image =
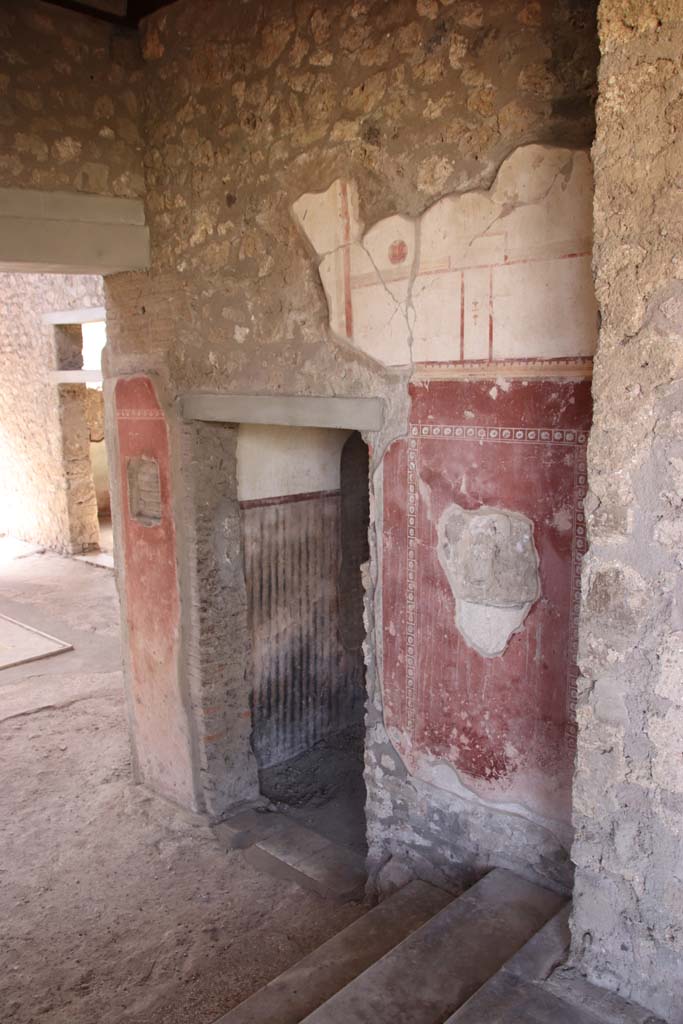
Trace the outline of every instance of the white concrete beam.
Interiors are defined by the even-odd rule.
[[[128,270],[147,269],[150,262],[148,229],[145,225],[143,204],[141,200],[62,192],[47,192],[29,189],[0,189],[0,271],[108,274]]]
[[[46,325],[74,325],[95,322],[106,321],[106,312],[105,307],[101,306],[96,307],[83,308],[61,311],[54,311],[43,314],[42,319],[42,323]]]
[[[241,395],[197,393],[183,395],[180,400],[183,419],[235,423],[266,424],[299,427],[320,427],[349,429],[363,431],[381,430],[383,418],[383,401],[377,398],[314,397],[303,396]]]
[[[76,383],[102,383],[103,379],[103,375],[101,370],[64,370],[60,371],[49,371],[49,379],[51,383],[61,384]]]

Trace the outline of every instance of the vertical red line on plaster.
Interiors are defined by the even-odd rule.
[[[460,361],[464,363],[465,353],[464,335],[465,331],[465,286],[464,271],[461,271],[460,306]]]
[[[350,273],[350,218],[348,196],[348,187],[346,182],[341,182],[340,191],[343,237],[343,265],[345,312],[345,327],[346,335],[350,340],[353,335],[353,318]]]
[[[490,267],[489,274],[489,360],[493,360],[493,269]]]

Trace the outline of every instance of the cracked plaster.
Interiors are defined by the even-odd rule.
[[[592,175],[588,153],[532,144],[517,149],[502,165],[491,189],[445,196],[416,219],[396,215],[383,219],[364,232],[355,182],[338,179],[324,192],[303,194],[292,206],[292,214],[317,255],[320,277],[327,299],[331,331],[388,367],[420,362],[587,357],[593,354],[597,332],[597,313],[590,272],[592,233]]]

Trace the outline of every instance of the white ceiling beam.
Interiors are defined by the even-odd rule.
[[[108,274],[122,271],[147,269],[150,265],[149,232],[145,225],[144,208],[142,200],[62,192],[47,192],[29,189],[0,188],[0,271]]]
[[[95,307],[49,312],[42,315],[42,324],[48,325],[63,326],[105,321],[106,319],[106,309],[102,306]]]
[[[103,375],[101,370],[63,370],[61,371],[49,371],[49,379],[51,383],[61,384],[80,383],[103,383]]]

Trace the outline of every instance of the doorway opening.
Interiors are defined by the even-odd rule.
[[[113,539],[109,471],[104,434],[104,399],[102,385],[102,354],[106,341],[106,325],[103,319],[73,324],[61,324],[55,327],[56,364],[58,368],[53,377],[58,389],[62,438],[63,460],[67,497],[69,548],[72,554],[106,564],[110,564],[113,554]]]
[[[71,556],[105,558],[100,549],[111,552],[111,509],[105,445],[101,358],[106,336],[101,277],[92,275],[0,273],[0,354],[6,381],[0,400],[0,533],[25,543]],[[114,566],[110,555],[100,564]]]
[[[329,839],[364,854],[365,850],[364,722],[366,689],[365,683],[362,567],[369,559],[369,452],[359,433],[335,429],[241,425],[238,443],[238,474],[250,640],[252,747],[257,761],[261,794],[282,810]]]
[[[104,433],[104,398],[101,380],[86,383],[87,420],[89,432],[89,456],[97,507],[99,551],[113,557],[113,535],[111,509],[110,477]],[[82,324],[83,354],[83,370],[87,373],[102,373],[102,354],[107,341],[105,321],[96,321]]]

